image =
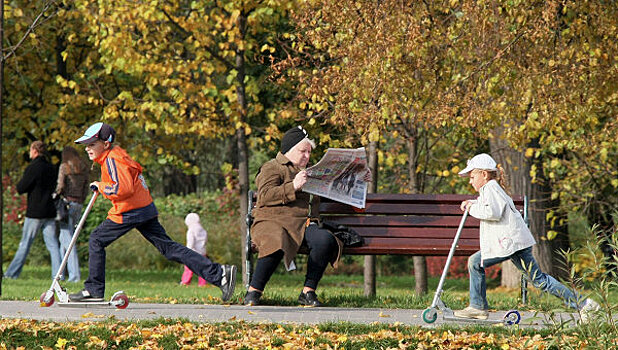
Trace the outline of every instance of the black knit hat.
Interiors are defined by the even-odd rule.
[[[294,146],[304,139],[308,137],[307,131],[300,126],[298,126],[288,130],[284,135],[281,141],[281,153],[284,154],[288,152]]]

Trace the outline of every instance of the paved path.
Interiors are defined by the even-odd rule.
[[[181,318],[198,322],[221,322],[233,320],[237,321],[314,324],[328,322],[348,322],[365,324],[376,323],[397,323],[432,327],[445,324],[441,314],[433,325],[425,323],[422,319],[422,310],[399,309],[335,308],[329,307],[313,308],[282,306],[263,306],[247,307],[239,305],[206,305],[184,304],[150,304],[132,303],[125,309],[118,309],[104,306],[72,307],[60,306],[56,303],[50,307],[40,307],[39,302],[11,301],[0,301],[0,314],[2,318],[17,318],[41,320],[49,320],[58,322],[73,321],[94,321],[105,320],[111,317],[120,321],[149,320],[163,318]],[[523,312],[521,326],[540,328],[548,322],[536,317],[530,312]],[[500,323],[505,312],[491,312],[490,319]],[[571,314],[561,314],[562,320],[571,320]],[[445,321],[451,324],[466,324],[466,322],[455,321]]]

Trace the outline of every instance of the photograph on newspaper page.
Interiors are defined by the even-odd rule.
[[[367,184],[364,180],[364,176],[368,170],[366,154],[364,147],[355,149],[329,148],[319,162],[313,166],[306,169],[308,178],[302,189],[305,192],[320,196],[351,205],[358,208],[364,208],[366,199],[367,188]]]

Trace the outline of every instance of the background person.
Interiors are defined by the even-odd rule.
[[[89,175],[89,171],[88,166],[76,149],[70,146],[66,146],[62,152],[62,160],[59,168],[56,194],[64,196],[69,203],[68,221],[59,221],[60,231],[59,239],[60,243],[60,254],[63,258],[73,237],[75,227],[79,221],[84,202],[88,193]],[[78,282],[80,278],[79,262],[76,245],[72,247],[67,263],[68,277],[68,281],[73,282]]]
[[[209,282],[221,288],[223,301],[229,300],[234,291],[236,276],[236,265],[221,265],[172,240],[158,221],[158,212],[142,174],[142,167],[128,155],[125,150],[113,144],[117,134],[110,125],[100,122],[94,124],[85,131],[84,135],[74,142],[85,145],[89,159],[101,165],[101,181],[95,181],[91,185],[96,187],[100,194],[112,202],[112,207],[108,212],[108,216],[91,234],[89,240],[89,274],[82,291],[68,295],[71,302],[97,302],[103,300],[105,289],[105,269],[106,255],[105,248],[132,229],[136,229],[169,260],[182,263]]]
[[[487,319],[489,307],[486,296],[485,268],[489,267],[510,259],[518,269],[527,276],[534,286],[562,299],[567,306],[581,311],[582,320],[587,321],[590,312],[598,310],[600,306],[591,298],[585,299],[580,295],[568,288],[551,276],[542,272],[532,254],[532,246],[536,243],[530,231],[506,190],[508,186],[503,169],[487,154],[479,154],[468,161],[466,168],[459,172],[459,176],[470,177],[469,182],[480,195],[476,200],[466,200],[461,203],[461,211],[468,210],[470,215],[480,220],[480,250],[468,258],[468,267],[470,278],[470,299],[469,306],[462,310],[453,312],[456,317],[480,319]]]
[[[187,226],[186,242],[187,241],[186,246],[199,254],[206,256],[207,232],[201,225],[199,215],[195,213],[189,213],[185,218],[185,223]],[[190,285],[193,276],[193,272],[186,264],[184,267],[184,272],[181,278],[180,285]],[[198,276],[198,286],[206,286],[206,280]]]
[[[56,225],[55,220],[56,212],[52,197],[56,182],[55,169],[47,158],[45,144],[41,141],[35,141],[30,145],[29,156],[31,161],[17,185],[16,189],[19,194],[27,193],[27,207],[21,240],[17,251],[5,274],[5,277],[15,279],[19,277],[36,234],[42,229],[44,241],[50,255],[51,265],[51,275],[53,279],[61,263],[58,238],[56,236]]]

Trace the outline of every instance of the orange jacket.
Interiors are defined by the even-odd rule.
[[[101,194],[112,202],[113,206],[108,212],[107,218],[119,224],[142,222],[158,215],[157,211],[142,173],[142,166],[131,158],[124,149],[116,146],[101,154],[101,156],[94,160],[101,165],[101,181],[99,191]]]

